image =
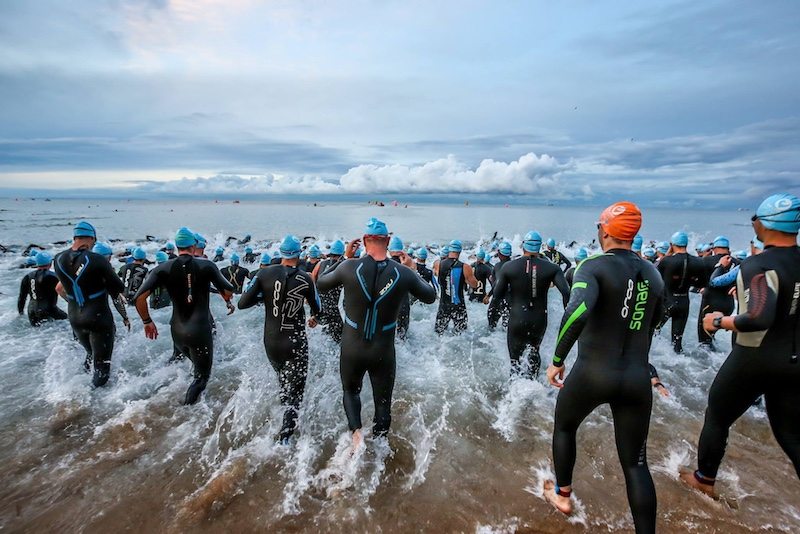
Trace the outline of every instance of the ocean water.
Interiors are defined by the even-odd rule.
[[[119,321],[110,384],[94,391],[82,368],[83,354],[65,321],[34,329],[16,310],[22,252],[31,242],[57,252],[79,218],[93,220],[102,240],[114,240],[116,249],[139,242],[151,255],[161,243],[141,241],[148,235],[165,240],[184,224],[206,235],[211,250],[231,236],[252,235],[257,250],[274,250],[274,241],[289,233],[324,241],[358,236],[367,217],[379,216],[406,241],[420,245],[460,238],[470,245],[463,258],[496,235],[510,239],[518,251],[519,237],[532,228],[557,239],[568,255],[594,238],[598,208],[471,206],[429,204],[378,208],[367,204],[251,201],[216,203],[212,201],[0,200],[0,243],[11,251],[0,255],[0,381],[0,528],[9,531],[142,531],[499,532],[632,531],[622,474],[617,461],[610,411],[603,407],[588,417],[579,433],[579,453],[574,479],[577,513],[568,521],[541,500],[541,482],[552,475],[550,447],[556,391],[541,380],[510,380],[504,331],[488,331],[485,305],[469,303],[469,329],[461,336],[433,334],[435,306],[413,305],[409,340],[397,344],[398,376],[394,395],[392,432],[387,440],[367,437],[366,446],[351,458],[338,371],[338,349],[318,330],[309,330],[310,372],[295,442],[288,447],[274,444],[281,417],[276,379],[262,345],[263,309],[257,308],[226,315],[221,299],[212,301],[218,327],[212,380],[200,403],[189,408],[179,404],[190,381],[189,362],[167,364],[172,349],[167,335],[147,341],[138,317],[129,333]],[[679,465],[692,465],[709,387],[731,344],[727,336],[719,336],[720,353],[697,350],[694,323],[700,298],[693,294],[683,356],[672,354],[666,331],[656,335],[650,357],[673,396],[654,398],[648,453],[659,497],[659,529],[663,532],[800,531],[800,486],[791,464],[773,440],[763,408],[756,405],[733,427],[718,486],[725,499],[717,503],[686,490],[676,478]],[[751,236],[748,212],[654,209],[645,211],[644,239],[663,240],[679,229],[689,230],[693,245],[725,233],[736,248],[745,248]],[[552,291],[542,355],[551,356],[562,308]],[[367,380],[362,394],[365,422],[372,420],[371,391]],[[152,312],[164,334],[170,309]],[[225,253],[244,248],[231,241]]]

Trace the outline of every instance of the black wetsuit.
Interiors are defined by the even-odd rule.
[[[572,266],[572,262],[566,257],[557,250],[555,249],[544,250],[543,255],[553,263],[559,266],[560,269],[563,264],[563,271],[565,271]]]
[[[212,285],[219,291],[233,291],[233,286],[226,281],[214,263],[206,259],[183,254],[174,259],[161,264],[151,271],[139,291],[140,294],[160,286],[166,289],[170,296],[173,307],[170,328],[175,350],[189,357],[193,364],[193,372],[195,379],[186,394],[185,404],[194,404],[206,386],[209,379],[213,361],[213,346],[212,319],[209,307],[210,286]]]
[[[124,284],[105,257],[87,250],[74,251],[70,249],[60,253],[54,259],[55,273],[68,295],[68,315],[74,334],[87,353],[85,364],[88,370],[90,362],[94,363],[93,384],[97,387],[102,386],[108,381],[114,344],[115,324],[109,305],[108,295],[115,299],[124,291]]]
[[[270,265],[280,265],[282,260],[280,256],[271,258]]]
[[[341,287],[337,287],[328,291],[320,292],[320,297],[322,305],[322,310],[318,318],[323,328],[323,331],[332,338],[335,343],[341,343],[343,327],[343,323],[339,307],[339,302],[341,294]],[[341,257],[323,259],[318,270],[318,277],[341,261],[345,260]]]
[[[222,254],[216,254],[213,258],[213,262],[220,262],[224,260],[224,255]]]
[[[721,312],[725,315],[730,315],[734,310],[734,300],[733,296],[728,294],[728,289],[723,287],[714,287],[707,285],[714,271],[719,260],[728,254],[716,254],[702,258],[704,268],[702,277],[698,283],[705,286],[703,291],[697,325],[698,339],[701,344],[711,345],[714,338],[705,331],[702,324],[703,318],[706,314],[717,311]],[[740,262],[732,258],[732,263],[726,271]]]
[[[134,305],[134,296],[138,291],[147,276],[148,270],[143,264],[129,263],[124,265],[120,268],[118,273],[123,282],[125,289],[122,295],[127,299],[129,305]]]
[[[656,510],[656,493],[646,460],[646,445],[652,401],[648,356],[653,333],[663,313],[663,282],[655,267],[628,250],[616,249],[583,261],[576,272],[569,302],[563,317],[553,360],[553,365],[562,365],[572,346],[578,341],[578,356],[558,395],[554,421],[553,453],[557,483],[561,487],[571,485],[576,453],[576,432],[582,421],[599,405],[609,403],[613,417],[618,454],[625,476],[628,498],[637,532],[655,532]]]
[[[342,338],[340,364],[340,370],[343,388],[343,402],[351,432],[362,427],[360,395],[364,374],[368,373],[372,387],[375,407],[374,429],[375,435],[388,433],[391,420],[391,401],[396,369],[394,340],[397,320],[403,299],[409,293],[426,304],[434,303],[436,296],[435,290],[411,269],[388,260],[377,262],[370,256],[341,262],[318,278],[317,286],[322,291],[329,291],[341,285],[344,289],[345,327]]]
[[[447,258],[442,260],[439,265],[438,282],[440,289],[440,298],[435,323],[435,332],[440,335],[444,333],[448,325],[452,320],[454,333],[460,333],[466,330],[468,325],[468,318],[464,294],[467,285],[464,272],[464,264],[456,258]]]
[[[234,294],[241,294],[244,290],[246,278],[249,278],[249,270],[238,265],[231,265],[220,269],[223,276],[234,288]]]
[[[260,270],[253,283],[242,296],[238,304],[239,309],[247,309],[263,301],[265,311],[264,344],[267,356],[278,377],[280,389],[280,401],[285,410],[279,439],[286,440],[294,433],[299,408],[303,398],[308,370],[308,344],[305,327],[304,302],[308,302],[313,317],[321,312],[320,300],[311,276],[306,272],[296,267],[282,265],[268,267]]]
[[[474,275],[478,282],[478,286],[470,291],[469,296],[469,300],[482,302],[487,293],[487,290],[492,273],[492,267],[484,262],[476,262],[472,264]]]
[[[149,300],[149,304],[151,309],[161,309],[171,305],[171,299],[168,292],[164,287],[159,286],[153,288],[150,295]]]
[[[492,274],[490,278],[490,282],[492,287],[488,294],[491,299],[497,287],[497,279],[502,268],[506,264],[510,261],[510,257],[502,257],[499,262],[492,266]],[[502,324],[504,328],[508,326],[510,311],[509,303],[507,297],[499,302],[501,312]]]
[[[410,297],[407,293],[404,299],[403,299],[397,321],[397,329],[396,336],[402,340],[406,339],[410,323],[410,306],[411,304]],[[396,256],[391,256],[390,258],[397,263],[401,263],[400,257]]]
[[[785,247],[767,247],[761,254],[749,257],[742,262],[737,279],[737,296],[741,313],[735,317],[734,324],[739,332],[734,334],[732,351],[720,369],[709,391],[708,407],[698,446],[698,469],[702,477],[715,478],[724,453],[730,427],[762,394],[771,428],[778,443],[790,458],[800,479],[800,363],[797,358],[800,350],[800,250],[797,246]]]
[[[314,270],[316,266],[321,260],[317,259],[316,261],[312,262],[309,260],[304,261],[306,262],[301,262],[301,265],[300,265],[305,272],[310,273]]]
[[[438,295],[438,284],[432,270],[427,267],[424,262],[415,263],[417,272],[423,279],[433,287]],[[415,297],[411,296],[409,300],[410,304],[414,304],[417,300]]]
[[[576,265],[569,267],[564,273],[565,279],[570,288],[572,288],[571,287],[573,283],[574,273],[577,267],[577,265]]]
[[[44,322],[50,320],[62,320],[67,319],[67,314],[57,306],[58,300],[58,295],[55,288],[59,280],[53,271],[42,268],[26,274],[21,281],[18,302],[18,313],[23,314],[26,301],[30,296],[27,312],[31,326],[39,326]]]
[[[511,362],[511,374],[521,373],[529,379],[538,376],[540,365],[539,348],[547,327],[548,291],[552,283],[561,292],[564,306],[566,306],[570,291],[563,274],[559,267],[548,260],[532,256],[525,256],[509,262],[499,274],[497,291],[493,295],[489,310],[489,326],[494,330],[501,316],[500,302],[508,295],[510,306],[510,315],[507,334],[507,344]],[[522,362],[522,354],[530,347],[527,365]]]
[[[245,253],[243,260],[246,263],[254,263],[258,260],[258,256],[254,253]]]
[[[666,256],[659,261],[657,268],[663,279],[665,291],[665,314],[661,327],[668,319],[672,319],[671,330],[671,337],[673,348],[676,353],[682,352],[682,340],[689,313],[689,294],[690,287],[698,285],[704,274],[704,267],[701,259],[686,253],[677,253],[670,256]]]

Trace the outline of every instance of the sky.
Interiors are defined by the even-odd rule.
[[[652,204],[750,206],[770,192],[800,190],[800,1],[553,1],[233,0],[2,0],[0,14],[0,194],[41,191],[119,195],[303,195],[502,194],[556,202],[599,202],[621,198]]]

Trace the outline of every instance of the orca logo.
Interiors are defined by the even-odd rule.
[[[620,215],[626,211],[626,207],[623,205],[615,205],[611,210],[611,215],[616,216]]]
[[[792,199],[787,198],[783,198],[778,200],[775,202],[775,207],[781,210],[789,209],[792,205]]]

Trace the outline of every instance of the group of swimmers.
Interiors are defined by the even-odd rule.
[[[533,379],[540,371],[539,349],[547,326],[547,294],[552,285],[560,292],[564,308],[554,353],[546,373],[548,382],[559,389],[553,432],[553,458],[557,480],[545,482],[545,498],[566,515],[571,513],[572,473],[576,457],[576,433],[583,420],[601,404],[610,404],[636,532],[655,531],[656,492],[645,457],[652,402],[651,386],[668,395],[648,359],[653,333],[671,319],[673,349],[680,353],[689,307],[688,291],[703,291],[698,324],[699,342],[710,345],[717,330],[733,331],[733,349],[710,388],[707,411],[698,446],[698,469],[681,472],[683,482],[711,496],[730,427],[762,394],[774,435],[800,475],[800,366],[798,362],[800,281],[800,250],[796,244],[800,221],[800,198],[780,193],[763,200],[751,220],[755,233],[749,257],[730,255],[730,242],[722,235],[696,256],[687,253],[688,235],[677,231],[652,260],[639,235],[643,215],[636,205],[622,201],[605,208],[597,223],[597,241],[602,252],[589,257],[587,249],[577,251],[574,267],[550,239],[543,252],[541,234],[528,231],[522,242],[522,256],[513,260],[510,242],[498,243],[494,266],[480,249],[473,264],[461,262],[463,243],[454,239],[428,269],[428,249],[408,250],[380,219],[370,218],[360,239],[333,242],[326,255],[314,244],[302,259],[303,243],[291,234],[281,241],[277,259],[264,252],[257,271],[246,270],[235,253],[223,271],[205,257],[205,239],[184,226],[156,257],[157,265],[148,272],[146,254],[139,248],[122,255],[128,259],[118,273],[111,266],[112,248],[97,241],[95,228],[85,220],[75,225],[71,247],[52,258],[46,251],[35,255],[36,270],[26,275],[21,286],[19,312],[30,295],[29,317],[32,324],[65,317],[56,304],[56,292],[69,302],[67,314],[75,336],[87,353],[86,369],[93,369],[93,385],[100,387],[108,382],[115,332],[109,297],[129,327],[124,303],[134,303],[149,339],[160,334],[149,309],[172,305],[171,332],[174,359],[189,358],[195,378],[186,392],[184,404],[195,404],[209,380],[213,359],[214,321],[208,306],[213,290],[225,301],[229,314],[234,313],[233,295],[240,292],[239,310],[262,304],[265,313],[264,344],[267,356],[278,377],[284,417],[278,440],[287,444],[296,428],[308,370],[307,327],[321,326],[340,347],[340,368],[345,412],[355,448],[363,441],[360,393],[364,375],[369,374],[375,405],[373,435],[387,435],[391,422],[391,403],[396,371],[395,340],[406,338],[412,302],[439,303],[434,331],[462,333],[468,324],[465,298],[486,303],[489,328],[505,326],[512,373]],[[577,341],[578,353],[574,367],[564,380],[567,355]],[[245,262],[257,259],[253,249],[245,248]]]

